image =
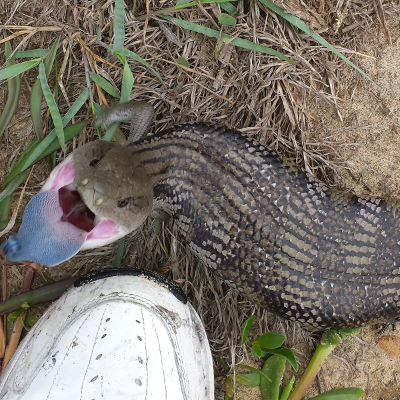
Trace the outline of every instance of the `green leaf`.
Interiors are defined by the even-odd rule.
[[[286,358],[288,362],[292,365],[293,369],[297,372],[299,367],[296,359],[292,350],[288,349],[269,349],[265,351],[263,351],[262,357],[263,357],[267,354],[275,354],[280,355]]]
[[[247,319],[243,325],[242,330],[242,334],[241,343],[242,345],[248,341],[248,334],[250,331],[255,319],[255,315],[252,315]]]
[[[121,266],[122,259],[124,250],[125,242],[126,237],[124,236],[119,240],[118,245],[116,256],[114,261],[113,266],[118,268],[119,267]]]
[[[22,316],[25,311],[24,309],[19,309],[11,313],[7,316],[7,320],[11,322],[15,321],[18,318]]]
[[[162,83],[165,88],[167,86],[166,85],[159,74],[155,71],[151,65],[147,63],[144,59],[135,53],[125,48],[118,50],[118,54],[122,55],[126,57],[134,59],[134,60],[139,62],[147,68],[148,68],[151,73],[158,78],[161,83]]]
[[[233,399],[234,394],[233,385],[233,375],[229,375],[225,380],[225,385],[224,383],[225,389],[226,396],[230,399]]]
[[[53,67],[54,62],[56,57],[57,49],[58,51],[59,42],[61,37],[58,37],[54,42],[51,48],[44,61],[46,76],[49,76]]]
[[[46,57],[50,50],[51,49],[32,49],[34,50],[18,51],[15,54],[16,59],[17,58],[23,58],[42,57]]]
[[[23,167],[23,169],[27,168],[34,163],[42,159],[54,151],[59,150],[60,146],[59,142],[55,136],[56,135],[48,135],[39,143],[35,149],[35,153],[37,152],[36,157],[33,157],[34,153],[32,153],[32,157],[28,159]],[[77,134],[89,123],[85,121],[80,123],[68,126],[64,131],[65,136],[65,140],[68,141],[74,137]],[[45,141],[46,138],[52,139],[49,141]]]
[[[37,58],[37,59],[27,61],[10,66],[0,70],[0,80],[3,80],[13,78],[35,67],[41,63],[42,59],[41,58]]]
[[[114,40],[113,47],[114,51],[119,50],[123,48],[125,36],[124,19],[124,0],[115,0],[114,19]]]
[[[256,343],[253,342],[252,344],[252,348],[255,354],[258,358],[261,358],[262,354],[262,350],[260,346]]]
[[[280,400],[287,400],[289,396],[291,390],[293,386],[295,381],[295,377],[293,376],[283,390],[281,395]]]
[[[260,375],[261,377],[262,375],[264,379],[268,380],[271,379],[262,372],[262,371],[250,366],[246,365],[240,365],[240,367],[251,371]]]
[[[31,307],[41,303],[49,301],[53,301],[60,297],[79,277],[71,277],[59,281],[45,286],[19,295],[8,299],[4,301],[0,302],[0,314],[8,314],[16,310],[19,310],[24,303],[27,303]]]
[[[11,196],[7,196],[7,197],[3,199],[4,200],[0,202],[0,230],[3,230],[7,225],[9,220],[8,217],[10,209],[11,200]]]
[[[233,39],[234,38],[232,36],[204,26],[197,24],[192,22],[186,21],[162,14],[159,15],[159,16],[169,21],[173,22],[177,25],[181,27],[210,37],[226,39],[232,39],[230,43],[236,46],[241,47],[245,49],[256,51],[275,56],[281,59],[290,63],[295,64],[295,62],[286,56],[279,52],[265,46],[254,43],[245,39],[237,38]]]
[[[0,138],[6,129],[17,109],[20,92],[21,84],[21,79],[20,75],[8,80],[8,95],[7,100],[0,118]],[[5,50],[7,54],[11,54],[12,50],[11,46],[9,42],[5,42]],[[11,67],[15,65],[15,55],[7,61],[7,67]],[[5,57],[8,58],[8,56]]]
[[[246,374],[236,373],[235,378],[236,382],[247,387],[256,387],[260,385],[260,374],[256,373],[252,373]]]
[[[10,172],[0,187],[4,187],[15,179],[20,173],[24,171],[35,163],[39,161],[59,148],[59,143],[54,130],[41,141],[36,140],[30,144],[29,151],[25,152],[16,165]],[[69,126],[64,130],[66,142],[71,139],[80,132],[87,123],[86,121],[81,123]],[[9,193],[11,193],[20,185],[18,185]],[[0,199],[4,195],[1,192]]]
[[[310,399],[311,400],[353,400],[358,399],[365,396],[365,392],[362,389],[353,387],[348,387],[350,388],[333,389],[329,391],[316,396]]]
[[[26,319],[26,324],[32,327],[34,323],[34,316],[31,311],[29,311],[27,316]]]
[[[89,97],[89,89],[87,88],[82,91],[82,92],[77,98],[67,112],[62,119],[62,122],[64,128],[78,112],[85,103]]]
[[[275,349],[279,347],[283,344],[286,339],[286,336],[284,335],[272,332],[267,332],[263,334],[253,342],[257,344],[261,347],[267,349]]]
[[[41,105],[43,93],[39,76],[35,82],[32,88],[30,101],[32,122],[38,139],[43,139],[43,124],[41,110]],[[48,53],[44,62],[45,66],[46,77],[48,77],[51,72],[55,58],[58,48],[60,37],[53,43],[51,48]]]
[[[101,114],[103,111],[103,107],[98,104],[94,102],[91,102],[92,107],[94,115],[95,114]]]
[[[178,0],[175,7],[173,9],[177,10],[197,5],[197,2],[187,2],[187,0]],[[233,7],[229,2],[230,1],[238,1],[236,0],[201,0],[200,2],[201,4],[220,3],[222,8],[224,8],[221,4],[228,4]],[[234,6],[235,10],[236,12],[236,8]],[[229,10],[226,11],[230,12]],[[230,10],[232,9],[231,7]]]
[[[57,136],[62,149],[65,154],[66,151],[65,142],[65,138],[62,121],[56,102],[50,90],[47,80],[44,63],[42,63],[39,66],[39,76],[42,89],[45,99],[50,110],[54,125]]]
[[[190,67],[190,64],[187,59],[186,59],[182,57],[178,57],[177,62],[180,65],[182,65],[186,67]]]
[[[228,13],[231,14],[235,14],[237,12],[237,8],[228,1],[226,2],[221,2],[220,5],[221,9],[222,9]]]
[[[0,202],[2,202],[5,198],[13,193],[25,180],[28,176],[29,175],[29,171],[25,171],[19,175],[16,176],[9,184],[0,194]]]
[[[102,139],[103,140],[108,141],[112,140],[113,136],[115,139],[117,136],[117,129],[119,125],[119,122],[114,122],[116,123],[113,123],[107,127],[107,130]]]
[[[285,366],[286,360],[283,356],[278,355],[274,355],[267,359],[262,369],[262,373],[270,379],[265,379],[263,375],[262,375],[260,379],[260,383],[261,395],[263,400],[279,400],[279,396],[280,386]]]
[[[225,25],[232,26],[236,25],[236,19],[233,17],[227,14],[223,13],[221,13],[218,18],[218,22],[222,25]]]
[[[118,98],[120,98],[120,93],[115,89],[111,83],[104,78],[99,75],[89,71],[89,75],[94,82],[98,85],[104,90],[112,96]]]
[[[39,142],[36,138],[33,141],[26,146],[21,155],[18,161],[19,162],[16,162],[16,158],[14,158],[10,171],[6,178],[2,183],[0,187],[2,188],[6,186],[15,176],[21,172],[20,166],[22,165],[21,160],[25,157],[33,150],[35,145]]]
[[[117,50],[112,53],[120,60],[124,67],[123,74],[121,89],[121,93],[120,102],[122,103],[129,102],[130,98],[130,95],[132,91],[134,80],[134,78],[131,70],[130,69],[129,65],[124,55],[120,54]]]
[[[54,140],[56,137],[56,132],[54,128],[46,137],[39,142],[33,151],[26,160],[21,166],[21,171],[27,168],[44,157],[43,155],[45,152],[47,156],[50,152],[57,150],[59,148],[58,143]],[[78,97],[72,105],[68,111],[62,119],[62,124],[64,128],[77,113],[89,97],[89,91],[87,87]],[[70,140],[74,136],[88,123],[83,121],[83,123],[77,124],[64,129],[64,136],[66,141]]]
[[[29,303],[26,301],[25,301],[21,304],[21,308],[25,310],[29,309],[30,307]]]
[[[41,87],[40,78],[38,77],[35,82],[32,88],[30,102],[31,116],[35,132],[38,139],[43,139],[43,125],[41,109],[41,104],[43,92]]]
[[[295,16],[284,12],[283,9],[274,4],[271,0],[258,0],[262,3],[289,22],[307,34],[319,43],[324,46],[340,58],[370,81],[370,82],[390,99],[390,98],[381,87],[374,82],[368,75],[353,63],[338,50],[318,34],[310,29],[302,20]]]

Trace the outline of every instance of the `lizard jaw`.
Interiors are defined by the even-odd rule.
[[[111,220],[95,214],[85,205],[73,183],[75,173],[73,154],[55,168],[39,193],[30,200],[23,215],[23,222],[16,237],[11,237],[1,245],[9,261],[34,261],[47,266],[57,265],[67,260],[81,250],[102,246],[113,242],[128,233],[126,229]]]

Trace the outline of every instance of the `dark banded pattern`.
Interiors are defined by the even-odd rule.
[[[295,168],[285,164],[271,151],[252,139],[239,133],[201,124],[179,126],[128,146],[134,164],[144,169],[154,189],[153,212],[168,212],[173,217],[181,235],[193,252],[221,278],[253,301],[284,317],[315,328],[358,326],[399,317],[400,312],[400,238],[398,216],[398,203],[372,198],[359,198],[342,192],[328,192],[324,184],[311,182]],[[118,178],[124,180],[122,171]]]

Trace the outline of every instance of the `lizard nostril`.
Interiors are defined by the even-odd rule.
[[[101,159],[100,157],[95,157],[97,158],[93,158],[89,163],[90,168],[91,167],[95,167],[99,164]]]

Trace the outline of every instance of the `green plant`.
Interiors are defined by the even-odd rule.
[[[250,373],[238,373],[227,377],[225,383],[225,400],[229,400],[233,399],[233,380],[247,387],[253,387],[260,386],[261,394],[263,400],[300,400],[303,396],[317,374],[321,365],[334,348],[338,344],[349,335],[358,333],[359,329],[333,330],[324,331],[321,341],[316,350],[306,370],[294,390],[291,392],[295,379],[294,375],[289,381],[284,388],[280,387],[287,360],[296,372],[298,371],[298,364],[292,351],[281,347],[286,339],[286,335],[270,332],[266,332],[253,341],[249,340],[248,335],[254,322],[255,316],[253,315],[243,324],[241,345],[245,344],[250,345],[252,351],[250,355],[265,359],[264,363],[261,369],[257,369],[246,365],[239,366],[252,372]],[[362,389],[350,387],[352,388],[334,389],[314,397],[313,400],[352,400],[357,399],[365,395]]]

